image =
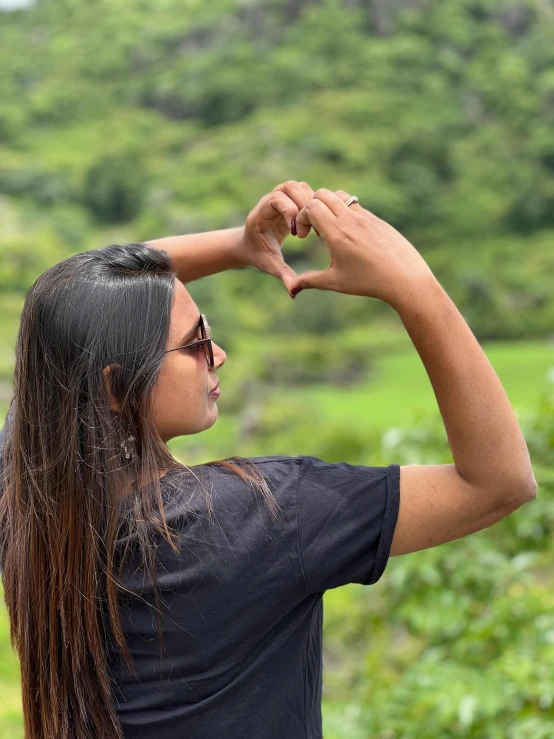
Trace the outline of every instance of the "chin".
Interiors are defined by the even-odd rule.
[[[203,427],[200,431],[209,429],[215,424],[218,418],[218,410],[216,405],[215,410],[208,413]]]

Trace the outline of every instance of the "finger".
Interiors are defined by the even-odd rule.
[[[285,265],[278,277],[284,284],[288,292],[290,293],[292,288],[296,283],[298,276],[291,267],[285,264]]]
[[[299,182],[290,180],[277,186],[273,191],[283,191],[297,206],[299,212],[313,197],[313,189],[305,182]],[[300,229],[297,223],[296,234],[300,238],[305,238],[309,233],[311,227],[300,224]],[[292,224],[288,223],[290,229]]]
[[[297,277],[296,273],[284,260],[280,251],[276,253],[263,251],[258,254],[256,261],[256,265],[260,270],[277,278],[282,281],[289,292],[290,285],[294,283]]]
[[[300,224],[300,227],[297,227],[297,236],[300,238],[305,238],[310,232],[311,228]],[[304,182],[299,182],[305,191],[308,195],[308,201],[314,198],[313,197],[314,191],[308,183]],[[315,228],[314,230],[319,238],[319,234]]]
[[[267,273],[272,275],[283,282],[283,283],[290,294],[291,289],[296,283],[298,276],[290,266],[285,263],[274,260],[274,262],[266,268]]]
[[[337,190],[335,194],[345,202],[352,196],[344,190]],[[361,212],[364,210],[358,202],[354,202],[348,207],[355,211]]]
[[[345,198],[325,188],[321,188],[314,192],[314,199],[318,199],[324,202],[337,218],[340,215],[344,215],[349,206],[345,206],[345,202],[350,196]]]
[[[306,183],[290,180],[279,185],[274,188],[273,192],[280,191],[284,192],[298,207],[298,211],[305,206],[313,196],[313,191]]]
[[[326,239],[332,232],[336,223],[336,217],[323,201],[315,198],[314,198],[296,215],[296,223],[305,227],[311,226]]]
[[[295,278],[289,285],[289,290],[291,297],[295,298],[300,291],[306,289],[332,290],[333,270],[330,266],[326,270],[305,272]]]
[[[314,191],[308,183],[302,181],[302,182],[299,183],[304,190],[306,192],[308,196],[308,200],[311,200],[313,197]]]
[[[297,205],[288,195],[281,191],[274,190],[263,198],[260,204],[260,208],[258,214],[259,221],[269,225],[274,222],[277,214],[282,214],[290,230],[292,218],[297,215],[299,209]]]

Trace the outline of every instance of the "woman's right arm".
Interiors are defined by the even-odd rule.
[[[331,254],[331,265],[326,271],[300,274],[296,283],[303,289],[313,287],[383,299],[397,311],[427,371],[442,417],[455,464],[400,466],[400,509],[391,555],[408,553],[450,541],[490,526],[536,496],[537,488],[526,443],[513,410],[499,379],[467,323],[415,248],[391,226],[358,205],[345,206],[346,192],[336,194],[322,188],[313,195],[320,203],[306,206],[298,215],[297,220],[309,221],[325,240]]]
[[[455,305],[435,279],[406,289],[393,304],[414,344],[429,376],[442,417],[454,460],[454,465],[419,465],[401,466],[401,523],[395,534],[391,555],[409,552],[447,542],[490,526],[536,496],[537,488],[526,443],[510,403],[498,377],[474,335]],[[402,501],[402,487],[415,493]]]

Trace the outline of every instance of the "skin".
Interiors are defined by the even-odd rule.
[[[213,341],[214,369],[209,368],[203,350],[197,351],[184,350],[172,351],[166,354],[153,394],[153,422],[164,443],[177,436],[198,433],[209,428],[216,422],[218,416],[217,397],[208,395],[218,382],[216,371],[226,360],[226,352]],[[186,341],[182,338],[198,323],[200,311],[195,302],[182,282],[176,278],[174,290],[167,350],[172,350],[201,338],[200,328]],[[105,367],[104,373],[109,393],[109,367]],[[119,404],[114,400],[112,406],[112,411],[119,412]]]
[[[216,371],[226,360],[226,352],[213,341],[214,369],[209,368],[203,351],[192,351],[186,350],[172,351],[165,355],[164,362],[154,392],[154,416],[153,421],[164,443],[177,436],[198,433],[209,428],[216,422],[218,416],[217,397],[208,395],[218,382]],[[173,349],[201,338],[200,330],[184,343],[183,336],[198,322],[200,310],[181,281],[175,279],[174,299],[171,313],[170,328],[167,350]]]

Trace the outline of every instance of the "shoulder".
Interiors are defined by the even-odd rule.
[[[256,465],[264,466],[273,465],[278,466],[299,466],[303,458],[302,456],[272,455],[274,456],[259,456],[244,458]]]
[[[271,491],[281,503],[284,499],[293,499],[297,484],[302,457],[295,457],[284,455],[266,455],[250,457],[229,457],[190,467],[174,468],[160,479],[165,499],[181,504],[185,500],[198,499],[197,495],[202,489],[209,490],[209,497],[216,501],[222,498],[228,502],[234,499],[244,504],[251,496],[244,496],[245,488],[251,487],[248,480],[252,481],[252,465],[261,474]],[[228,465],[233,465],[237,470],[231,469]],[[253,495],[252,500],[257,500]]]
[[[242,471],[246,472],[253,467],[266,478],[273,477],[296,480],[298,476],[302,461],[305,457],[299,456],[277,455],[264,455],[265,456],[235,457],[229,457],[218,461],[226,464],[210,463],[202,466],[206,471],[209,470],[212,475],[223,475],[226,477],[235,477],[240,480],[240,476],[236,474],[226,465],[233,465]]]

